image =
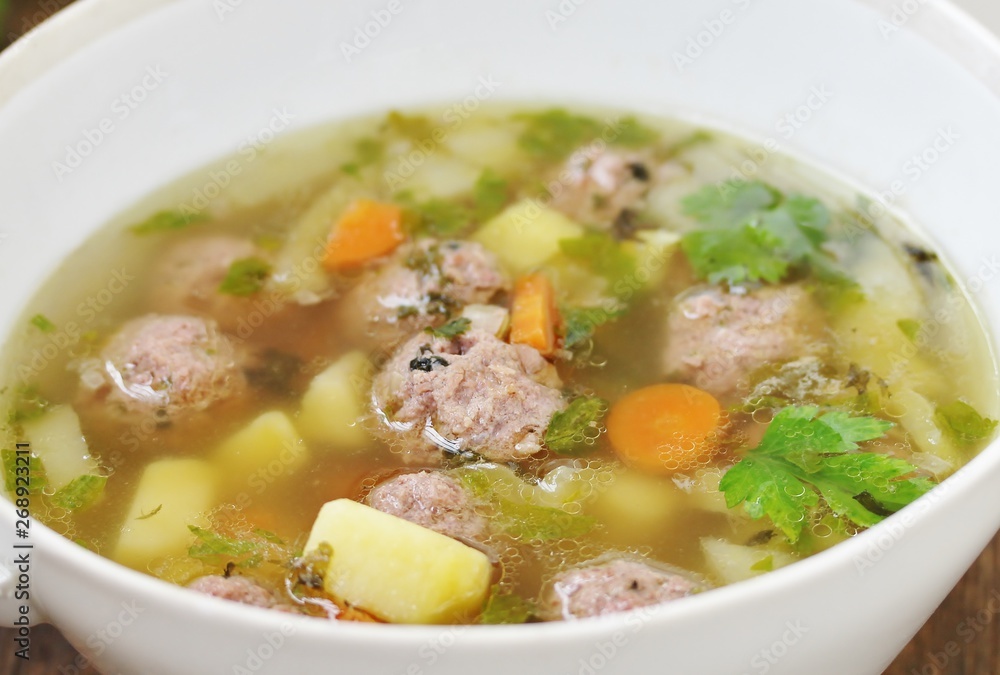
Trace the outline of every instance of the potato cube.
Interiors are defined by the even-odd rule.
[[[271,411],[262,414],[245,427],[223,442],[215,451],[213,456],[227,482],[232,485],[245,487],[253,475],[263,470],[271,477],[287,474],[302,466],[307,458],[307,451],[289,417],[281,411]]]
[[[372,370],[372,366],[366,355],[359,351],[347,353],[313,379],[303,397],[297,426],[306,439],[332,445],[345,450],[353,450],[366,444],[370,437],[360,421],[367,411],[367,399]]]

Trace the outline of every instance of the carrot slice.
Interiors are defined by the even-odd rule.
[[[404,214],[399,206],[361,199],[353,202],[342,215],[334,227],[326,247],[323,263],[329,271],[342,271],[356,268],[372,260],[388,254],[397,248],[405,239],[402,223]]]
[[[693,469],[708,462],[718,450],[717,434],[722,418],[722,411],[719,403],[711,394],[688,385],[672,383],[647,387],[628,394],[613,405],[606,419],[608,437],[615,451],[627,465],[652,473],[666,474]]]
[[[521,278],[515,283],[510,322],[511,329],[510,336],[511,343],[524,344],[533,347],[545,356],[552,356],[556,350],[556,327],[559,321],[558,311],[555,305],[554,292],[551,282],[542,273],[534,273]]]

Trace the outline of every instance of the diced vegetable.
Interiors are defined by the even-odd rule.
[[[22,422],[22,427],[26,437],[30,443],[32,452],[41,460],[49,486],[52,490],[59,491],[77,478],[84,475],[98,475],[98,463],[92,456],[83,435],[78,417],[70,406],[56,406],[51,408],[43,415],[35,419]]]
[[[597,516],[618,541],[647,540],[654,537],[682,512],[683,496],[671,480],[627,469],[615,471],[612,481],[598,492],[592,503],[587,506],[587,512]]]
[[[758,547],[742,546],[711,537],[703,537],[700,541],[702,550],[711,569],[722,583],[731,584],[751,578],[793,563],[797,559],[792,554],[769,547]]]
[[[187,214],[176,211],[165,210],[155,213],[144,221],[134,225],[129,228],[131,232],[137,235],[143,235],[175,231],[186,228],[190,225],[207,219],[206,215],[198,213],[191,213]]]
[[[186,551],[194,538],[188,526],[207,527],[207,513],[216,506],[217,479],[215,470],[207,461],[193,459],[162,459],[149,464],[143,473],[131,505],[126,513],[120,536],[112,556],[114,560],[134,568],[143,569],[154,559]]]
[[[305,550],[307,554],[325,543],[332,547],[333,553],[324,575],[324,587],[332,595],[390,622],[438,624],[460,621],[480,612],[489,592],[493,568],[485,554],[444,535],[348,499],[340,499],[324,504],[313,526]]]
[[[392,252],[405,240],[402,224],[402,209],[394,205],[381,203],[365,199],[360,199],[353,202],[341,216],[332,231],[323,260],[324,267],[332,271],[341,271],[353,269]]]
[[[520,274],[533,270],[560,252],[560,240],[580,237],[584,232],[582,227],[559,212],[543,206],[532,200],[523,200],[512,205],[482,226],[474,235],[473,239],[492,251],[511,272]]]
[[[252,295],[260,291],[271,272],[271,265],[265,260],[253,257],[233,261],[218,289],[220,293],[244,297]]]
[[[352,450],[364,445],[368,440],[368,434],[360,421],[367,409],[367,393],[373,369],[366,355],[359,351],[347,353],[313,379],[303,397],[296,426],[307,440],[328,444],[342,450]]]
[[[510,311],[504,307],[493,305],[471,304],[465,306],[462,311],[461,316],[469,320],[471,329],[480,330],[491,334],[501,339],[505,337],[510,327]]]
[[[628,394],[613,405],[607,419],[608,436],[615,451],[627,465],[653,473],[665,474],[692,469],[707,462],[718,450],[717,436],[722,418],[721,407],[716,399],[708,393],[688,385],[672,383],[647,387]]]
[[[251,477],[264,469],[272,477],[292,472],[302,466],[307,458],[307,451],[289,417],[281,411],[270,411],[258,416],[245,427],[224,441],[213,453],[213,459],[228,483],[234,486],[246,488]]]
[[[534,273],[521,278],[515,283],[511,313],[511,328],[510,343],[523,344],[536,348],[543,356],[552,356],[556,350],[556,329],[559,324],[559,317],[555,302],[553,287],[547,277],[540,273]]]

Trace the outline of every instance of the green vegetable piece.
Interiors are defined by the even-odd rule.
[[[87,475],[81,475],[59,490],[52,496],[51,500],[54,505],[71,511],[76,511],[87,507],[93,504],[102,496],[107,480],[107,476]]]
[[[434,131],[434,125],[426,115],[407,115],[398,111],[392,111],[387,116],[383,127],[405,138],[416,141],[424,140],[431,137]]]
[[[484,223],[491,218],[501,212],[507,201],[508,182],[497,174],[491,169],[487,168],[482,172],[473,188],[474,207],[473,212],[474,219],[480,223]]]
[[[537,113],[527,113],[515,115],[514,119],[526,123],[518,141],[519,147],[531,156],[539,159],[556,161],[564,158],[585,143],[600,136],[602,129],[601,123],[589,117],[571,114],[562,109],[552,109]]]
[[[588,439],[596,438],[600,431],[600,421],[608,409],[608,402],[598,397],[582,396],[573,400],[565,410],[554,414],[543,439],[547,447],[558,454],[567,455],[579,455],[582,445],[584,450],[589,449],[585,444]]]
[[[985,418],[971,406],[957,399],[952,403],[938,407],[935,413],[935,421],[939,429],[960,444],[968,445],[988,438],[992,435],[998,424],[996,420]]]
[[[446,339],[453,339],[467,332],[471,326],[471,320],[465,317],[460,317],[449,322],[437,328],[429,327],[424,330],[435,337]]]
[[[725,281],[734,285],[748,281],[761,280],[776,283],[784,277],[788,269],[788,264],[778,252],[779,241],[767,231],[749,225],[733,230],[701,230],[688,233],[682,240],[682,248],[697,275],[713,283]]]
[[[753,571],[768,572],[773,571],[774,567],[774,555],[768,555],[751,565],[750,569]]]
[[[30,319],[30,323],[39,330],[44,333],[49,333],[54,332],[57,328],[55,324],[45,316],[41,314],[36,314]]]
[[[479,622],[486,625],[519,624],[525,623],[535,612],[534,603],[514,594],[502,592],[498,586],[494,586],[480,616]]]
[[[634,257],[617,241],[609,234],[596,232],[589,232],[580,237],[560,240],[559,245],[562,252],[569,257],[582,263],[595,273],[606,278],[612,283],[634,276],[636,269],[636,262]]]
[[[869,527],[881,521],[887,514],[897,511],[929,491],[935,484],[926,478],[903,478],[917,470],[912,464],[886,455],[856,452],[859,443],[880,438],[892,427],[891,423],[871,417],[854,417],[840,410],[819,415],[819,408],[811,406],[792,407],[781,410],[773,419],[761,442],[723,476],[720,485],[729,509],[741,504],[754,520],[767,515],[792,544],[796,543],[818,511],[821,501],[835,514],[863,527]]]
[[[203,528],[190,525],[187,527],[199,540],[189,548],[188,552],[191,557],[204,560],[209,560],[221,557],[241,559],[258,553],[258,546],[256,542],[227,538]]]
[[[616,145],[633,148],[639,148],[647,146],[659,140],[660,136],[658,132],[643,125],[633,116],[626,116],[612,126],[614,134],[610,142]]]
[[[11,495],[16,494],[17,487],[27,487],[28,494],[40,494],[47,484],[41,459],[31,454],[27,455],[27,474],[25,474],[23,458],[19,463],[16,450],[5,448],[0,451],[0,464],[2,464],[4,488]],[[21,477],[20,486],[17,477]]]
[[[185,228],[192,224],[207,220],[208,216],[201,213],[191,213],[187,214],[171,210],[164,210],[156,213],[140,223],[133,225],[129,229],[133,234],[142,235],[175,231]]]
[[[8,423],[15,424],[36,419],[52,407],[51,403],[40,395],[35,387],[31,385],[23,385],[18,388],[14,406],[8,414]]]
[[[355,142],[354,147],[354,160],[341,166],[341,171],[355,177],[359,177],[361,169],[373,165],[382,159],[384,154],[384,144],[375,138],[366,137],[362,138]]]
[[[716,185],[707,186],[682,200],[682,206],[684,213],[691,216],[701,223],[713,227],[731,228],[744,224],[748,219],[759,212],[771,209],[779,202],[781,195],[775,188],[760,182],[727,181]]]
[[[909,319],[901,319],[896,323],[900,330],[911,342],[916,343],[919,332],[922,326],[920,321]]]
[[[409,191],[396,194],[393,199],[406,209],[406,222],[409,230],[417,235],[427,235],[439,237],[453,237],[461,233],[471,223],[473,216],[469,209],[456,201],[434,198],[421,202],[416,202]]]
[[[597,328],[622,316],[626,312],[621,307],[611,310],[600,307],[564,307],[560,311],[564,326],[564,333],[563,344],[566,349],[571,349],[583,343],[592,338]]]
[[[154,516],[161,511],[163,506],[164,505],[160,504],[147,513],[143,513],[135,518],[135,520],[145,520],[150,518]]]
[[[271,272],[271,264],[259,258],[252,257],[233,261],[226,275],[217,290],[221,293],[243,297],[250,296],[260,291]]]

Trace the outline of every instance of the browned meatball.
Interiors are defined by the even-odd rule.
[[[742,293],[724,291],[716,287],[702,287],[679,297],[669,315],[667,341],[663,362],[667,374],[677,376],[721,398],[726,398],[746,389],[748,376],[764,365],[786,362],[822,349],[822,311],[809,293],[799,285],[768,286]]]
[[[441,473],[424,471],[397,476],[377,486],[368,496],[369,505],[385,513],[396,516],[451,537],[462,539],[481,540],[486,537],[488,526],[485,518],[476,512],[467,492],[453,479]]]
[[[247,577],[235,576],[208,575],[196,579],[188,584],[188,588],[207,595],[252,606],[266,608],[273,608],[279,605],[273,593]]]
[[[570,620],[599,616],[662,604],[687,596],[702,589],[701,585],[682,575],[665,571],[637,561],[620,559],[606,563],[571,569],[556,576],[543,597],[541,613],[544,618],[551,620]]]
[[[359,283],[346,295],[341,306],[341,319],[345,327],[359,326],[373,342],[380,344],[394,344],[421,328],[442,323],[467,304],[487,303],[499,293],[510,288],[510,283],[494,255],[477,243],[423,239],[402,247],[382,265],[363,276]]]
[[[194,314],[214,318],[224,330],[234,330],[241,319],[253,310],[252,299],[220,292],[220,286],[234,262],[250,258],[265,259],[265,253],[248,239],[227,235],[209,235],[181,241],[167,249],[154,267],[150,295],[150,308],[156,312]]]
[[[457,338],[449,340],[422,333],[415,336],[398,349],[373,381],[374,402],[386,419],[382,427],[389,441],[401,444],[412,460],[429,461],[442,456],[435,446],[454,453],[469,450],[495,461],[522,460],[540,451],[544,434],[553,415],[566,407],[555,370],[530,347],[508,344],[485,332],[471,330]]]
[[[246,386],[245,376],[240,369],[235,349],[213,321],[196,317],[147,315],[125,323],[105,346],[100,356],[81,372],[80,398],[82,403],[103,406],[111,416],[153,418],[166,423],[206,409],[218,402],[241,395]]]
[[[588,152],[584,149],[572,155],[559,176],[565,188],[555,196],[552,203],[554,207],[580,223],[606,229],[616,222],[624,211],[640,209],[651,186],[652,177],[650,166],[644,157],[636,153],[625,154],[608,149],[598,152]]]

